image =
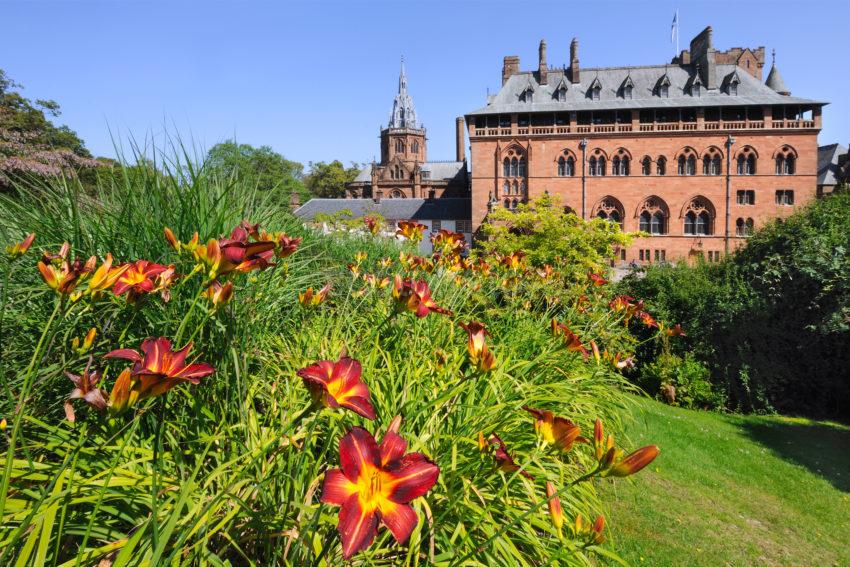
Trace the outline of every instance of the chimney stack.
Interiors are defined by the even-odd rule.
[[[546,60],[546,45],[545,40],[541,40],[539,46],[539,61],[538,72],[539,84],[543,85],[547,84],[548,80],[548,68]]]
[[[456,161],[460,162],[465,161],[465,121],[463,117],[456,117]]]
[[[294,211],[300,207],[300,199],[298,193],[293,191],[290,195],[289,204],[290,209]]]
[[[578,55],[578,47],[579,43],[577,38],[574,37],[571,42],[570,49],[570,77],[571,83],[576,84],[580,82],[579,60]]]
[[[520,62],[519,56],[505,56],[503,61],[502,82],[503,86],[508,80],[510,76],[519,72],[519,68]]]

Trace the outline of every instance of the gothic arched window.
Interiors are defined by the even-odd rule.
[[[717,176],[722,174],[722,158],[720,150],[714,147],[710,147],[705,153],[703,157],[703,175]]]
[[[756,175],[757,160],[757,156],[754,149],[749,146],[745,146],[739,153],[736,161],[737,165],[737,171],[738,175]]]
[[[511,162],[510,175],[514,177],[518,176],[518,159],[515,157],[511,159]]]
[[[795,173],[796,165],[796,154],[793,148],[789,146],[783,146],[779,152],[777,152],[775,160],[776,164],[776,175],[792,175]]]
[[[667,234],[667,219],[669,216],[669,211],[665,202],[658,197],[653,196],[644,200],[638,210],[639,225],[639,229],[652,235],[662,235]]]
[[[405,145],[403,141],[401,140],[396,140],[396,153],[404,153],[405,151]]]
[[[677,160],[678,168],[678,175],[685,175],[690,176],[696,174],[696,154],[694,150],[688,147],[681,151]]]
[[[624,214],[622,204],[616,198],[609,196],[605,196],[594,208],[596,217],[617,224],[622,228]]]
[[[666,175],[666,158],[660,155],[656,162],[656,171],[657,175]]]
[[[503,175],[504,177],[508,177],[511,175],[510,170],[510,158],[506,157],[503,162]]]
[[[652,161],[649,156],[645,156],[641,162],[641,169],[642,175],[646,176],[651,175],[652,165]]]
[[[418,141],[414,141],[412,144],[412,153],[417,154],[419,153],[419,145]]]
[[[629,176],[630,157],[624,148],[620,148],[612,160],[612,174],[616,176]]]
[[[713,234],[714,207],[708,200],[700,196],[692,199],[685,210],[683,231],[685,235],[694,236],[704,236]]]

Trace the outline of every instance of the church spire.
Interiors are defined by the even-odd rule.
[[[389,118],[388,128],[421,128],[417,121],[416,111],[412,100],[407,91],[407,82],[404,64],[404,59],[402,55],[401,62],[399,80],[398,92],[394,99],[393,107]]]
[[[776,65],[776,53],[774,48],[772,51],[772,65],[765,84],[770,88],[779,94],[786,96],[791,94],[784,81]]]

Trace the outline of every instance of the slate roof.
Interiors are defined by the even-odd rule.
[[[790,92],[776,66],[774,64],[770,70],[765,85],[777,93],[786,93]]]
[[[379,214],[387,219],[404,220],[466,220],[471,219],[471,199],[465,198],[411,199],[399,198],[385,198],[377,203],[372,199],[323,199],[313,198],[294,211],[295,216],[305,220],[313,220],[318,213],[331,214],[346,210],[350,211],[352,218],[358,218],[370,214]]]
[[[462,161],[433,161],[420,164],[420,168],[424,171],[430,171],[429,180],[435,181],[439,181],[443,180],[448,181],[458,178],[462,178],[466,176],[466,163]],[[371,165],[359,172],[359,173],[352,183],[371,183]]]
[[[817,184],[822,185],[833,186],[838,184],[837,174],[840,174],[840,165],[839,160],[840,156],[847,154],[848,148],[836,143],[818,147],[818,177]]]
[[[511,113],[574,111],[715,106],[771,105],[821,105],[827,103],[793,96],[783,96],[746,72],[740,72],[736,64],[716,64],[717,82],[724,88],[709,90],[703,88],[700,96],[691,96],[689,88],[696,74],[690,65],[668,64],[664,65],[600,68],[581,68],[580,73],[581,83],[570,84],[567,71],[562,69],[549,70],[547,85],[538,85],[533,72],[523,72],[512,75],[498,93],[490,97],[487,105],[467,114],[472,115]],[[657,96],[657,88],[665,75],[670,82],[668,99]],[[732,75],[737,72],[739,82],[736,95],[729,95],[726,87]],[[627,77],[633,82],[632,99],[622,98],[622,87]],[[567,92],[565,102],[558,101],[554,91],[566,79]],[[519,96],[529,85],[533,85],[533,102],[521,102]],[[588,91],[596,82],[601,86],[599,100],[590,100]]]

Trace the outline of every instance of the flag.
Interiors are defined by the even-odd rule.
[[[674,12],[674,17],[671,26],[671,43],[674,41],[678,19],[678,11]]]

